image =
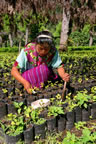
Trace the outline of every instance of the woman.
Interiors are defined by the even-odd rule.
[[[62,61],[57,50],[54,45],[53,40],[52,34],[48,31],[41,31],[37,36],[34,42],[27,44],[24,49],[22,49],[14,64],[12,68],[11,73],[14,77],[16,79],[22,84],[28,93],[31,93],[30,88],[38,87],[40,88],[42,84],[43,83],[47,81],[49,79],[53,78],[54,76],[52,72],[52,69],[57,69],[57,71],[60,77],[65,81],[69,81],[69,77],[70,78],[68,73],[65,73],[65,71],[62,64]]]

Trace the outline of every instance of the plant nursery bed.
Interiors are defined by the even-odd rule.
[[[13,141],[15,135],[20,136],[15,140],[20,140],[21,136],[23,141],[28,141],[28,135],[25,136],[24,133],[27,132],[28,125],[32,125],[31,131],[32,133],[32,137],[29,143],[35,143],[38,138],[40,142],[39,136],[44,139],[44,143],[46,144],[46,136],[48,141],[49,140],[46,132],[48,131],[50,135],[54,132],[59,133],[63,133],[59,136],[54,135],[54,144],[56,144],[55,140],[59,140],[61,142],[68,144],[67,140],[72,138],[76,140],[75,141],[83,140],[84,136],[86,137],[86,134],[90,138],[90,134],[95,140],[96,122],[96,56],[89,56],[82,57],[78,55],[78,57],[66,56],[64,58],[62,57],[64,63],[64,67],[66,71],[70,74],[70,82],[68,82],[66,86],[65,97],[64,101],[61,100],[61,94],[62,96],[64,82],[58,76],[58,80],[46,83],[42,89],[33,88],[37,92],[35,93],[29,94],[25,91],[24,87],[11,76],[11,70],[13,62],[15,58],[11,56],[8,58],[1,56],[0,59],[2,59],[2,64],[0,64],[0,70],[1,68],[0,77],[0,100],[2,112],[1,110],[0,115],[0,135],[7,140],[9,140],[8,135],[11,135]],[[43,107],[43,102],[41,108],[33,110],[30,103],[34,102],[41,99],[50,99],[50,103],[47,107]],[[55,124],[50,124],[51,120],[50,121],[46,118],[50,118],[55,117],[51,121],[55,120]],[[40,129],[37,133],[37,128],[42,126],[43,124],[44,129]],[[12,125],[6,125],[6,121]],[[11,141],[10,144],[14,144],[15,142]],[[3,133],[1,132],[3,127]],[[89,141],[94,142],[90,139]],[[52,139],[52,137],[49,138]]]
[[[96,142],[96,138],[94,136],[94,140],[92,140],[93,136],[92,138],[92,134],[96,135],[96,120],[90,120],[86,122],[80,122],[76,123],[76,125],[69,131],[70,130],[65,130],[60,133],[54,133],[54,132],[49,135],[48,134],[44,140],[40,140],[40,139],[32,143],[33,144],[37,144],[35,143],[42,144],[48,144],[46,143],[50,142],[48,143],[53,142],[53,144],[56,144],[54,143],[58,144],[61,143],[59,144],[64,143],[69,144],[73,143],[74,140],[74,144],[78,144],[76,143],[79,142],[79,140],[76,139],[80,139],[80,143],[80,144],[84,142],[84,144],[88,144],[88,142],[92,144],[95,144],[94,141]],[[85,136],[84,134],[85,132]]]

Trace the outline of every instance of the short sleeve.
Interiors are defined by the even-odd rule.
[[[62,61],[58,51],[56,49],[56,52],[52,60],[51,65],[52,68],[58,68],[62,63]]]
[[[27,57],[24,51],[24,49],[22,49],[16,60],[17,64],[18,62],[18,66],[21,70],[21,72],[26,70]]]

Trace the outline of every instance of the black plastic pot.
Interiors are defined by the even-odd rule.
[[[67,112],[66,115],[66,129],[70,129],[74,127],[74,111],[70,112]]]
[[[68,103],[63,103],[65,104],[62,104],[63,109],[65,109],[68,105]]]
[[[33,125],[29,125],[31,126],[25,130],[24,129],[23,135],[24,133],[24,140],[25,144],[31,144],[33,142],[34,138],[33,135],[34,137],[33,130]]]
[[[73,128],[74,127],[74,123],[66,122],[66,129],[69,130]]]
[[[47,93],[45,93],[44,96],[45,99],[50,99],[51,98],[51,94]]]
[[[0,98],[1,100],[5,98],[4,94],[3,93],[2,89],[0,89]]]
[[[47,114],[47,109],[44,109],[44,110],[40,112],[39,117],[41,118],[45,118]]]
[[[88,84],[85,84],[84,88],[88,91],[89,94],[90,92],[90,83],[88,87]]]
[[[57,118],[57,122],[58,132],[62,132],[65,128],[66,125],[65,124],[66,122],[65,115],[59,115]]]
[[[74,119],[75,122],[82,121],[82,109],[80,107],[76,107],[74,110],[74,115],[75,121]]]
[[[5,103],[4,102],[0,102],[0,119],[4,117],[7,113],[7,108]]]
[[[8,92],[8,96],[10,96],[12,92],[12,95],[15,95],[15,88],[13,86],[9,88],[7,88]]]
[[[2,79],[3,75],[3,70],[4,69],[0,68],[0,76]]]
[[[3,92],[4,99],[6,97],[8,97],[8,90],[6,88],[5,86],[5,88],[7,91],[5,92]]]
[[[92,119],[96,119],[96,103],[93,103],[91,106],[91,113]]]
[[[57,91],[53,90],[55,91],[52,90],[52,97],[51,95],[52,98],[56,97]]]
[[[23,88],[22,84],[20,84],[16,79],[15,84],[15,88],[20,90],[20,92]],[[17,93],[17,91],[14,92]]]
[[[48,118],[47,121],[47,127],[48,131],[55,131],[56,129],[56,117],[53,116],[53,117]]]
[[[36,98],[36,100],[44,98],[44,95],[42,94],[38,94]]]
[[[57,94],[58,92],[61,96],[62,94],[63,87],[61,90],[60,87],[57,91]]]
[[[44,139],[46,135],[46,129],[45,131],[46,125],[46,120],[44,123],[39,125],[35,124],[34,125],[34,132],[35,136],[39,136],[39,138]]]
[[[73,122],[74,122],[74,111],[70,111],[72,112],[67,112],[66,115],[66,120],[70,122],[70,121]]]
[[[3,144],[5,141],[5,135],[2,128],[0,126],[0,143]]]
[[[16,144],[18,141],[23,140],[23,133],[19,133],[21,134],[14,136],[10,136],[6,134],[5,135],[5,140],[6,144]]]
[[[26,98],[27,102],[27,106],[30,106],[32,102],[34,102],[36,100],[36,96],[28,96],[30,97]]]
[[[82,121],[88,121],[91,114],[91,110],[89,105],[87,108],[82,108]]]
[[[51,92],[52,88],[53,87],[48,87],[47,90],[47,92]]]
[[[13,103],[13,101],[9,101],[6,103],[7,107],[7,112],[8,114],[11,113],[15,114],[16,113],[16,109]]]

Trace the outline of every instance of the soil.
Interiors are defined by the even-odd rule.
[[[91,121],[87,121],[85,126],[88,128],[91,128],[94,126],[94,127],[94,129],[92,129],[92,132],[96,132],[96,126],[95,127],[94,124],[96,125],[96,121],[96,120],[89,120]],[[82,135],[82,131],[83,129],[82,128],[79,130],[74,127],[70,130],[70,132],[75,134],[77,137],[81,137]],[[66,135],[68,130],[64,130],[62,133],[61,137],[57,139],[59,139],[61,142],[63,140]]]

